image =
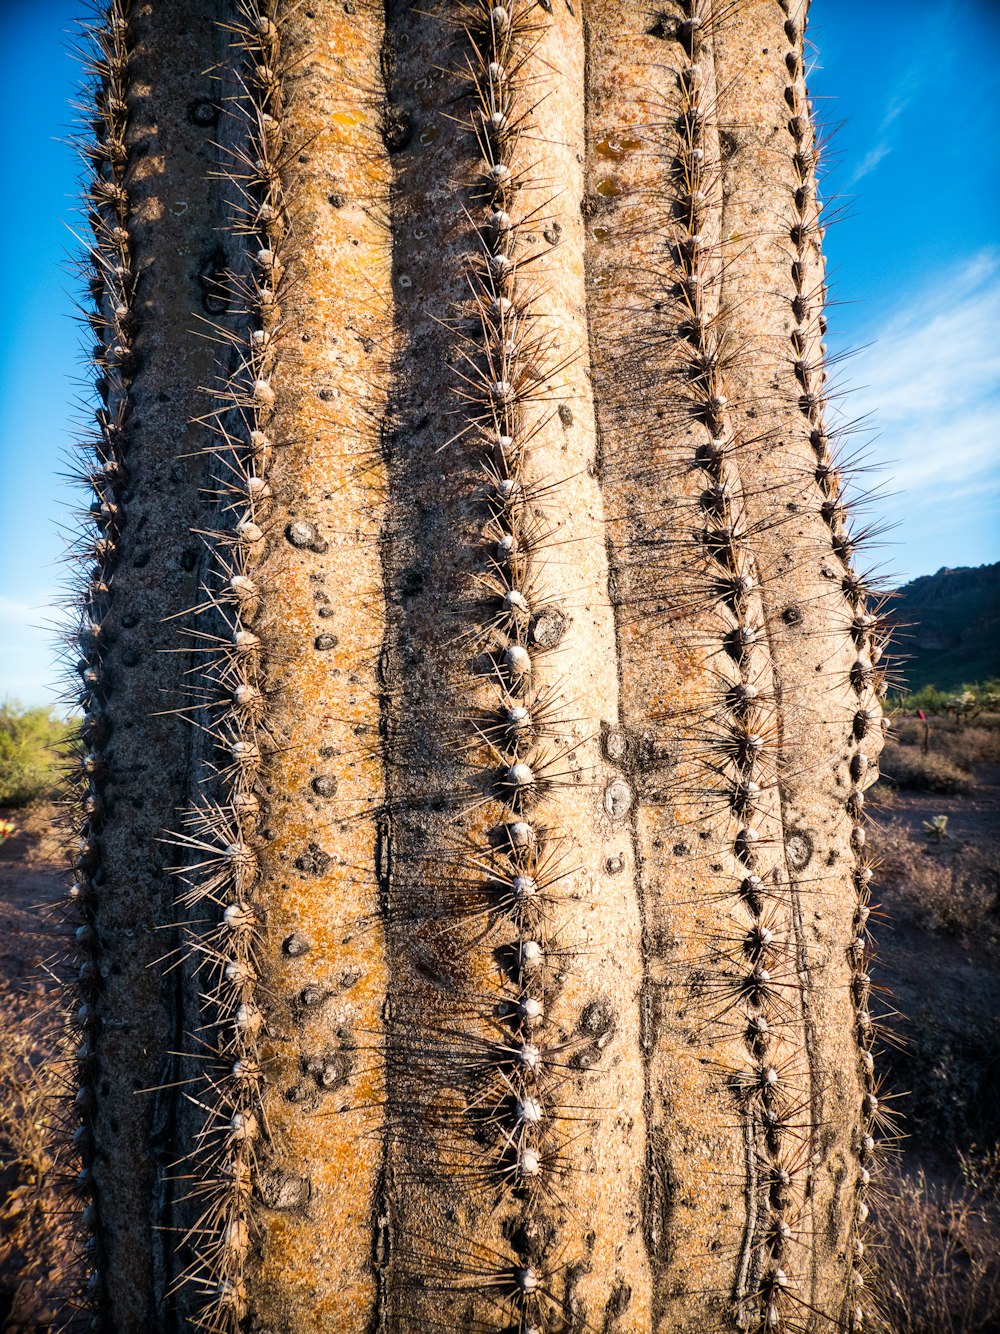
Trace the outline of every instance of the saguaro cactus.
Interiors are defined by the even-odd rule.
[[[84,1324],[113,1331],[815,1331],[863,1327],[865,1197],[879,1107],[872,1066],[864,800],[881,744],[878,630],[853,554],[824,404],[822,223],[803,59],[805,0],[437,0],[379,8],[360,0],[112,0],[91,31],[87,204],[98,407],[85,477],[94,494],[83,557],[77,863],[70,891],[79,947],[72,1130],[79,1151]]]

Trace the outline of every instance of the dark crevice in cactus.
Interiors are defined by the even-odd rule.
[[[391,1147],[387,1133],[383,1153],[383,1164],[372,1203],[371,1228],[371,1261],[375,1282],[375,1292],[370,1318],[367,1325],[368,1334],[390,1334],[390,1268],[393,1258],[393,1251],[392,1184],[389,1176]]]
[[[448,411],[454,404],[447,366],[433,366],[419,379],[412,362],[426,320],[449,315],[461,298],[461,274],[433,264],[434,312],[422,310],[413,296],[412,257],[407,240],[416,231],[429,233],[435,258],[448,251],[443,202],[427,220],[413,206],[409,179],[415,147],[394,156],[393,219],[394,352],[386,444],[388,489],[382,554],[388,613],[382,672],[386,687],[387,808],[393,821],[392,874],[387,918],[386,1127],[388,1159],[382,1178],[392,1195],[381,1213],[401,1219],[407,1239],[392,1252],[387,1276],[387,1328],[428,1328],[427,1301],[440,1307],[442,1328],[452,1328],[450,1292],[421,1300],[423,1286],[439,1289],[448,1274],[449,1256],[460,1273],[465,1219],[446,1216],[441,1173],[461,1171],[462,1157],[447,1150],[447,1136],[458,1134],[455,1080],[461,1067],[461,1034],[470,1017],[467,996],[476,992],[467,966],[476,949],[462,915],[461,883],[447,829],[459,817],[466,794],[464,767],[455,752],[456,719],[468,710],[457,687],[464,669],[455,643],[464,592],[460,576],[474,559],[468,540],[471,486],[452,450],[443,456],[436,452],[454,430]],[[382,63],[390,102],[408,107],[414,85],[430,76],[430,63],[417,50],[413,16],[404,6],[388,7]],[[413,1195],[424,1181],[432,1188],[418,1216],[411,1217]],[[447,67],[455,34],[443,28],[439,61]]]
[[[394,823],[392,806],[393,722],[392,632],[388,622],[379,648],[376,672],[378,695],[378,739],[386,803],[377,814],[373,867],[382,929],[388,939],[394,912]],[[387,1113],[383,1123],[380,1164],[371,1209],[371,1261],[375,1287],[367,1334],[389,1334],[391,1327],[391,1281],[395,1250],[393,1170],[393,1120]],[[392,593],[392,514],[387,506],[379,536],[379,562],[383,596],[388,603]],[[382,1035],[387,1076],[392,1071],[391,1052],[394,1036],[388,980],[382,1010]],[[380,459],[388,472],[393,466],[392,447],[393,433],[390,419],[386,417],[379,426]],[[391,1083],[387,1077],[385,1086],[386,1106],[391,1095]]]

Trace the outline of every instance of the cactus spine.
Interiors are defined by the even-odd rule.
[[[82,1158],[86,1322],[94,1329],[788,1331],[863,1328],[865,1196],[880,1109],[872,1055],[864,789],[876,774],[881,727],[878,627],[847,524],[824,392],[821,229],[814,133],[803,71],[804,4],[766,0],[682,0],[653,15],[630,0],[391,5],[235,0],[142,6],[115,0],[91,34],[96,146],[87,147],[99,395],[80,645],[84,716],[76,783],[81,839],[73,886],[80,1049],[71,1121]]]

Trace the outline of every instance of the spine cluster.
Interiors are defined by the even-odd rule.
[[[845,803],[855,861],[854,880],[858,898],[855,919],[856,936],[849,949],[861,1077],[864,1090],[855,1144],[858,1162],[853,1278],[848,1310],[848,1329],[861,1330],[864,1322],[864,1232],[869,1210],[866,1198],[872,1172],[876,1128],[882,1120],[873,1055],[877,1028],[870,1012],[871,978],[868,969],[871,943],[868,928],[872,866],[867,847],[864,789],[877,777],[877,751],[881,741],[881,700],[886,692],[879,664],[883,652],[878,617],[871,607],[866,581],[852,565],[857,544],[848,527],[841,472],[837,465],[827,415],[824,368],[825,294],[821,248],[821,204],[817,192],[816,170],[818,153],[801,54],[806,6],[783,0],[784,27],[790,48],[784,57],[788,76],[785,93],[795,181],[790,236],[795,256],[793,264],[795,325],[791,335],[792,362],[800,388],[799,406],[806,421],[816,462],[815,479],[821,494],[821,511],[841,574],[841,588],[849,616],[849,633],[856,652],[849,679],[856,703],[848,744],[850,784]],[[876,739],[875,757],[867,753]]]
[[[263,923],[256,845],[261,813],[257,788],[268,751],[266,663],[262,644],[254,629],[263,599],[255,574],[266,539],[270,491],[268,476],[273,450],[268,428],[276,400],[272,382],[278,335],[286,217],[282,194],[282,55],[276,0],[242,0],[232,31],[234,48],[242,62],[233,113],[237,121],[237,144],[226,176],[234,192],[233,246],[240,251],[220,288],[218,304],[234,313],[234,320],[211,331],[229,348],[229,358],[207,422],[212,431],[214,529],[200,533],[208,550],[203,602],[194,610],[197,624],[186,631],[193,656],[190,714],[204,741],[198,792],[169,841],[185,851],[185,865],[174,868],[182,883],[184,953],[199,982],[200,1017],[194,1054],[206,1069],[198,1093],[188,1095],[204,1118],[192,1159],[200,1215],[183,1240],[194,1252],[182,1276],[199,1300],[198,1328],[219,1332],[236,1329],[248,1314],[247,1274],[254,1237],[252,1198],[264,1136],[260,958]]]
[[[76,142],[87,169],[84,188],[90,234],[86,271],[91,304],[84,313],[95,340],[91,358],[97,374],[96,431],[82,442],[89,459],[82,479],[93,496],[78,549],[80,621],[75,641],[79,651],[72,701],[84,715],[71,763],[69,803],[77,841],[69,898],[69,916],[74,924],[77,958],[73,985],[78,997],[75,1022],[79,1032],[70,1116],[72,1140],[80,1162],[73,1189],[83,1202],[82,1240],[86,1277],[85,1307],[92,1308],[91,1327],[102,1328],[99,1307],[103,1280],[99,1198],[92,1168],[99,1075],[96,1040],[101,1018],[101,952],[97,921],[98,902],[106,877],[102,865],[102,840],[111,720],[109,709],[111,685],[106,663],[107,629],[122,541],[130,411],[129,391],[135,367],[135,271],[130,234],[130,161],[126,138],[129,115],[129,0],[111,0],[103,22],[85,28],[86,48],[82,54],[91,131]]]
[[[788,1329],[803,1298],[793,1271],[793,1242],[800,1208],[796,1177],[807,1161],[798,1116],[804,1101],[793,917],[788,878],[781,856],[777,718],[754,529],[745,511],[740,466],[742,444],[735,431],[727,390],[727,366],[733,362],[718,294],[723,266],[721,227],[722,183],[715,116],[717,95],[711,39],[721,15],[702,0],[689,0],[677,37],[686,56],[677,72],[679,102],[673,164],[677,222],[669,243],[676,283],[679,369],[684,384],[695,447],[689,467],[697,480],[701,559],[715,626],[706,644],[718,693],[706,711],[707,743],[709,789],[723,805],[725,872],[735,882],[729,924],[714,948],[716,1016],[736,1041],[722,1064],[751,1138],[747,1230],[734,1293],[740,1327],[762,1332]]]
[[[465,16],[474,111],[468,127],[474,134],[481,161],[471,190],[480,252],[467,272],[478,331],[464,346],[460,377],[467,422],[465,434],[476,453],[487,515],[483,536],[486,561],[478,579],[487,599],[484,630],[487,698],[476,725],[475,761],[500,816],[476,865],[501,928],[505,984],[479,1087],[470,1100],[471,1131],[489,1147],[488,1175],[498,1186],[497,1203],[517,1207],[512,1259],[488,1280],[522,1334],[550,1327],[551,1290],[546,1281],[546,1260],[537,1252],[541,1199],[554,1191],[561,1167],[556,1096],[560,1076],[559,1053],[548,1044],[547,984],[553,956],[552,909],[563,873],[557,831],[540,823],[539,804],[554,781],[558,758],[544,744],[555,704],[555,690],[541,679],[540,664],[550,638],[545,603],[537,586],[535,557],[544,539],[530,467],[531,438],[544,424],[536,408],[543,393],[547,337],[524,271],[532,258],[522,237],[532,213],[522,201],[531,168],[523,154],[524,132],[530,121],[525,68],[542,27],[533,0],[470,7]]]

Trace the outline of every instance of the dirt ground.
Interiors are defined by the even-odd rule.
[[[881,911],[873,925],[879,953],[872,975],[886,987],[887,1029],[902,1042],[902,1050],[890,1048],[884,1061],[907,1136],[903,1143],[906,1157],[934,1171],[954,1169],[958,1147],[995,1143],[1000,1135],[1000,855],[1000,765],[977,769],[975,790],[959,796],[917,792],[887,793],[886,803],[876,808],[872,847],[884,859],[875,884]],[[948,817],[948,838],[938,844],[926,837],[923,824],[943,814]]]
[[[21,810],[0,812],[14,822],[17,832],[0,846],[0,1098],[5,1124],[0,1124],[0,1328],[12,1331],[37,1331],[62,1328],[67,1305],[66,1272],[72,1263],[72,1242],[66,1226],[65,1202],[58,1192],[60,1170],[50,1157],[47,1143],[51,1118],[58,1114],[62,1091],[58,1036],[63,998],[55,975],[72,928],[63,921],[57,906],[65,893],[64,853],[54,808],[41,804]]]

